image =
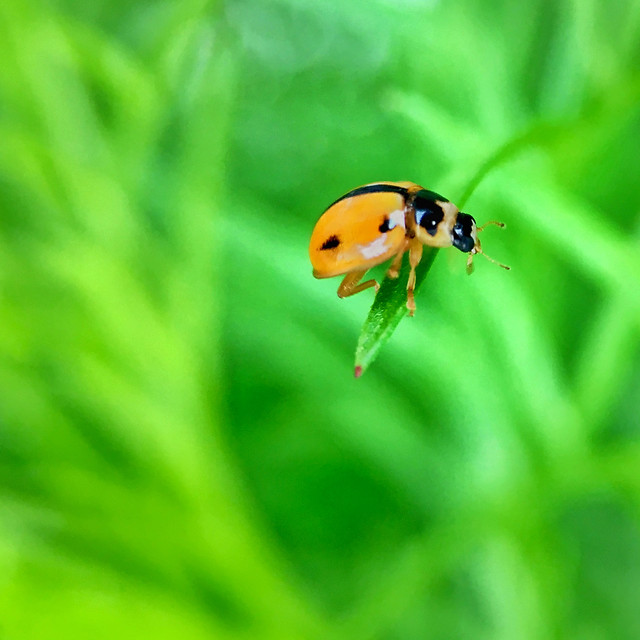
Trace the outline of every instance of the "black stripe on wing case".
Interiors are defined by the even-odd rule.
[[[339,202],[348,198],[371,193],[396,193],[406,197],[408,192],[407,188],[396,185],[376,183],[357,188],[343,195],[326,208],[325,212]]]

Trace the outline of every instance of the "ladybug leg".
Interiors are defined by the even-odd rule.
[[[402,247],[400,251],[397,253],[388,269],[386,274],[388,278],[394,279],[398,278],[402,263],[403,256],[406,251],[408,247],[406,241]]]
[[[407,284],[407,300],[406,305],[410,316],[414,315],[416,307],[415,303],[414,294],[415,284],[416,280],[415,269],[421,260],[423,251],[423,244],[416,240],[415,239],[410,246],[409,251],[409,260],[411,268]]]
[[[366,272],[366,271],[357,271],[349,273],[345,276],[340,285],[337,292],[338,297],[343,298],[353,295],[371,287],[375,287],[376,294],[379,288],[379,284],[373,279],[360,283],[359,282]]]
[[[470,251],[466,264],[466,271],[468,275],[470,275],[474,272],[473,257],[474,253]]]

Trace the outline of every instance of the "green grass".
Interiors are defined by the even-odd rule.
[[[0,639],[5,640],[77,638],[182,638],[363,640],[529,639],[634,640],[640,636],[640,257],[640,5],[636,2],[382,2],[94,2],[5,0],[0,6]],[[310,231],[326,205],[351,188],[378,180],[413,180],[463,205],[478,221],[503,220],[508,228],[482,237],[488,254],[513,268],[509,274],[481,259],[469,278],[462,253],[441,250],[416,297],[417,315],[402,322],[364,377],[353,380],[353,351],[373,299],[372,290],[342,301],[334,295],[339,282],[313,279],[307,253]]]
[[[362,376],[375,359],[382,348],[391,337],[402,319],[408,316],[406,286],[410,271],[408,259],[404,258],[398,278],[393,279],[386,276],[380,284],[380,288],[365,321],[357,343],[355,359],[354,375],[357,379]],[[416,278],[415,291],[417,292],[427,276],[432,264],[438,254],[438,250],[426,248],[420,263],[416,269]]]

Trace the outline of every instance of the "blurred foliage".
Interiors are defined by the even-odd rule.
[[[637,0],[536,0],[521,4],[505,0],[233,1],[2,0],[0,14],[0,636],[4,640],[77,638],[380,639],[638,639],[640,632],[640,6]],[[464,208],[478,220],[504,219],[507,231],[487,231],[483,243],[489,254],[513,267],[509,274],[479,259],[473,277],[466,277],[463,254],[441,250],[417,298],[417,317],[404,320],[365,378],[353,380],[353,350],[373,292],[342,301],[334,295],[339,281],[314,281],[306,253],[310,231],[325,206],[354,186],[378,180],[413,180],[460,203],[475,175],[482,178]]]

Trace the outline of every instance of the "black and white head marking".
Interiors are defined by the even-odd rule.
[[[415,196],[412,203],[415,213],[416,224],[424,229],[429,235],[434,236],[438,230],[438,226],[442,221],[444,217],[444,212],[439,202],[448,202],[445,198],[433,192],[426,190],[421,190]]]
[[[453,246],[465,253],[471,252],[474,248],[476,244],[476,223],[473,217],[468,214],[460,212],[457,217],[451,233]]]

